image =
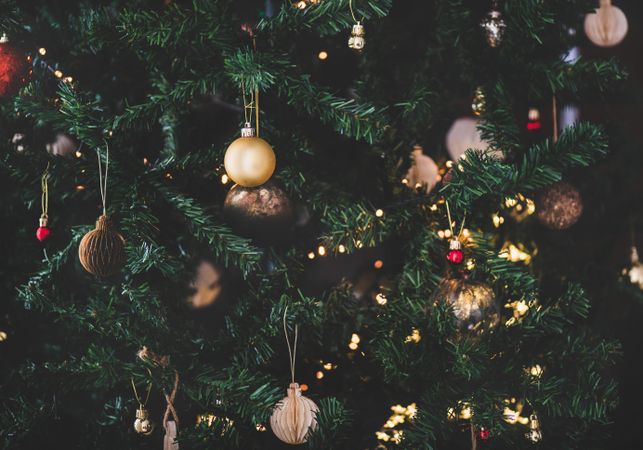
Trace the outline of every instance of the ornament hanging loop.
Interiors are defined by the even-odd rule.
[[[294,336],[294,341],[291,349],[290,341],[288,333],[287,320],[287,315],[288,305],[284,310],[283,320],[283,324],[284,332],[288,348],[292,383],[295,383],[295,375],[296,353],[298,337],[298,325],[295,325]]]
[[[41,180],[41,188],[42,192],[41,199],[41,209],[42,211],[40,219],[41,223],[40,227],[41,226],[46,226],[46,222],[48,218],[48,202],[49,198],[48,191],[48,178],[49,174],[50,162],[48,162],[46,167],[42,175]],[[45,223],[44,225],[43,224],[43,218]]]
[[[97,154],[99,174],[99,185],[102,202],[103,210],[103,216],[106,216],[106,210],[107,188],[107,181],[109,165],[109,146],[106,140],[104,141],[106,150],[105,163],[105,171],[103,175],[101,156],[99,151],[97,150]]]

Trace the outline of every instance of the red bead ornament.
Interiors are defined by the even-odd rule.
[[[483,427],[481,427],[478,433],[478,437],[482,440],[485,441],[489,439],[490,435],[490,430],[486,429]]]
[[[36,232],[36,236],[39,241],[42,242],[48,238],[51,234],[51,230],[48,226],[48,222],[47,217],[41,217],[39,222],[39,226]]]
[[[0,39],[0,97],[11,96],[15,94],[24,82],[28,73],[29,68],[29,64],[25,55],[9,42],[8,36],[4,33]]]
[[[450,248],[449,252],[447,254],[447,260],[453,264],[461,264],[464,258],[464,254],[461,248],[461,243],[458,239],[454,239],[450,241],[449,249]]]
[[[540,111],[536,108],[530,108],[528,112],[528,117],[527,130],[532,132],[540,130],[542,126],[540,119]]]

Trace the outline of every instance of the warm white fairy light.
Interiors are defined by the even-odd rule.
[[[382,293],[378,293],[377,295],[376,293],[375,299],[378,304],[382,306],[387,304],[388,301],[386,295]]]
[[[220,179],[222,184],[227,184],[229,182],[229,178],[227,174],[223,173],[225,174],[222,174]]]
[[[410,335],[406,336],[406,337],[404,341],[406,343],[416,343],[420,342],[422,338],[419,330],[415,328],[413,328]]]
[[[266,432],[267,430],[266,426],[262,424],[258,423],[255,427],[258,432]]]
[[[329,55],[328,56],[328,52],[321,50],[318,55],[318,59],[323,61],[327,59]]]
[[[375,432],[376,437],[379,441],[399,443],[403,440],[403,430],[395,429],[399,426],[415,418],[417,414],[417,406],[415,402],[405,407],[399,404],[391,407],[392,414],[383,425],[381,430]]]
[[[338,252],[341,253],[345,253],[346,251],[346,247],[344,245],[340,244],[338,247]]]
[[[376,217],[383,217],[384,213],[385,212],[381,209],[377,209],[375,212]]]
[[[317,250],[317,253],[321,256],[325,256],[326,254],[326,248],[322,245],[320,245]]]
[[[315,258],[315,253],[311,251],[307,255],[307,257],[311,260]]]

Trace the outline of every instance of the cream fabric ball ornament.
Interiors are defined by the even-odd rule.
[[[477,127],[480,123],[479,120],[469,117],[462,117],[454,121],[446,136],[446,144],[449,155],[452,160],[456,161],[463,157],[467,149],[473,149],[484,150],[489,149],[490,143],[482,139],[481,134]],[[502,153],[497,150],[491,150],[491,153],[498,158],[502,158]]]
[[[584,27],[588,39],[598,46],[603,47],[610,47],[618,45],[626,36],[628,29],[628,22],[626,17],[621,9],[611,4],[611,0],[600,0],[600,7],[596,9],[594,13],[590,13],[585,16]]]
[[[271,428],[276,436],[283,442],[294,445],[301,444],[307,442],[308,433],[316,428],[317,423],[316,416],[318,409],[317,405],[311,400],[301,394],[301,390],[298,383],[291,383],[287,391],[287,396],[277,403],[270,419]]]
[[[226,151],[224,159],[224,164],[227,175],[237,184],[246,187],[254,187],[262,184],[269,180],[275,170],[276,162],[275,154],[269,143],[255,135],[255,129],[247,122],[246,125],[241,131],[241,137],[232,142]]]
[[[298,383],[295,382],[295,371],[296,353],[298,334],[298,326],[295,325],[294,343],[291,350],[288,334],[287,321],[287,313],[288,307],[286,306],[283,317],[283,327],[289,353],[289,357],[291,376],[291,382],[287,391],[287,396],[277,403],[271,416],[270,421],[271,428],[276,437],[287,444],[296,445],[307,442],[310,432],[314,431],[317,425],[316,417],[319,410],[316,404],[311,400],[301,394],[301,390]]]

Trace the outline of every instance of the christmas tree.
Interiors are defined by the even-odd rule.
[[[608,157],[608,134],[598,122],[562,123],[563,107],[591,100],[600,103],[626,75],[614,60],[569,57],[571,48],[586,41],[582,22],[599,4],[593,0],[430,1],[354,0],[251,1],[201,0],[129,0],[62,2],[2,0],[0,81],[2,265],[3,331],[0,438],[4,449],[58,448],[275,449],[298,443],[316,449],[605,448],[618,398],[613,368],[620,356],[620,345],[593,332],[587,324],[591,303],[573,266],[574,228],[583,211],[583,198],[574,182],[594,163]]]

